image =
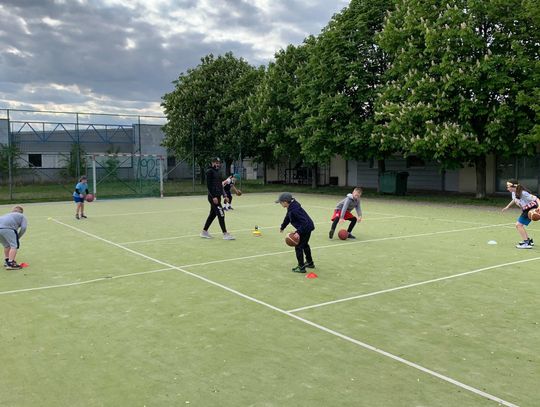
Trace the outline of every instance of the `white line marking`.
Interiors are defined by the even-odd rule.
[[[397,236],[364,240],[358,240],[349,242],[339,243],[338,242],[328,245],[312,247],[312,250],[317,249],[323,249],[343,246],[357,244],[403,239],[409,238],[422,237],[443,234],[482,229],[496,227],[503,227],[508,224],[495,224],[493,225],[488,225],[484,226],[450,230],[435,232],[429,232],[420,234]],[[206,262],[179,266],[184,268],[193,267],[204,266],[212,264],[243,260],[289,253],[293,250],[288,250],[282,251],[240,257],[217,260]]]
[[[173,240],[185,238],[199,237],[199,234],[191,234],[189,235],[185,235],[168,237],[152,239],[134,241],[122,242],[118,243],[125,245],[130,244],[147,243],[159,241]],[[405,216],[391,216],[393,217],[377,218],[370,218],[369,221],[392,219],[404,217]],[[235,233],[242,232],[251,231],[254,229],[252,228],[248,229],[240,229],[230,230],[231,233]],[[269,226],[259,227],[259,229],[273,229],[278,230],[280,225],[275,225],[273,226]],[[329,221],[315,222],[316,225],[322,224],[326,224],[330,225],[332,221],[328,220]]]
[[[485,271],[504,267],[533,261],[540,260],[540,257],[533,258],[495,265],[482,268],[461,273],[439,278],[427,280],[420,282],[414,283],[378,291],[359,295],[322,303],[296,308],[297,309],[288,310],[288,312],[297,312],[329,305],[377,295],[414,287],[446,280],[448,280]]]
[[[129,252],[136,255],[155,262],[169,268],[177,270],[185,274],[227,291],[252,302],[256,303],[299,321],[349,342],[382,355],[433,376],[478,395],[501,404],[508,407],[518,407],[518,406],[481,390],[475,388],[432,370],[368,344],[350,337],[289,312],[245,294],[219,283],[199,275],[151,257],[83,230],[53,219],[53,221],[64,226],[91,237]]]
[[[102,277],[94,279],[77,282],[46,286],[5,291],[0,292],[0,295],[2,295],[18,293],[35,291],[48,289],[57,288],[74,286],[86,284],[103,281],[141,275],[154,273],[172,270],[172,268],[164,268],[162,269],[154,270],[127,274],[115,276]]]

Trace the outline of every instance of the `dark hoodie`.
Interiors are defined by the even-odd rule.
[[[287,213],[281,226],[281,230],[285,229],[289,223],[293,225],[296,229],[299,234],[301,234],[315,230],[314,224],[312,220],[307,213],[301,206],[300,203],[293,199],[287,208]]]
[[[224,192],[219,169],[213,168],[215,167],[211,167],[207,169],[206,175],[208,194],[213,198],[218,198],[225,194]]]

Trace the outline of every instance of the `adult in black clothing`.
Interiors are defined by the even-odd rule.
[[[209,239],[213,236],[209,234],[208,230],[215,218],[217,217],[222,231],[224,240],[234,240],[235,238],[229,233],[227,231],[225,223],[225,214],[221,202],[221,198],[222,196],[226,199],[224,192],[220,173],[221,161],[219,158],[214,158],[212,161],[211,167],[207,170],[206,175],[208,194],[208,200],[210,204],[210,211],[207,219],[200,236]]]

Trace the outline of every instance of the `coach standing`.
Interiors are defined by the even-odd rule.
[[[222,231],[224,240],[236,240],[229,232],[228,234],[225,223],[225,214],[221,202],[221,197],[227,198],[225,196],[220,173],[221,161],[218,157],[212,159],[211,166],[206,173],[206,177],[208,193],[208,200],[210,204],[210,211],[208,217],[201,233],[200,237],[209,239],[213,237],[208,232],[209,227],[217,216]]]

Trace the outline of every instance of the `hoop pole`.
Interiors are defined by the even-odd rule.
[[[97,185],[96,172],[97,174],[96,167],[96,162],[95,155],[92,155],[92,167],[93,181],[93,185],[94,199],[97,200]]]
[[[159,159],[159,170],[160,188],[160,197],[163,198],[164,196],[163,174],[163,156],[160,156]]]

